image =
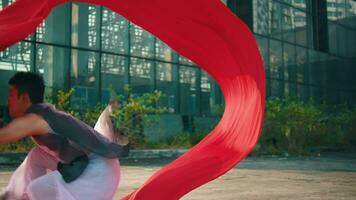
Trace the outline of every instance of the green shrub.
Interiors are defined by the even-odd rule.
[[[290,99],[281,100],[277,98],[271,98],[266,101],[266,107],[262,133],[258,143],[252,154],[301,155],[309,155],[330,147],[333,149],[346,150],[356,150],[356,109],[350,109],[345,105],[340,105],[332,107],[321,104],[316,104],[311,100],[307,102],[302,102]],[[157,122],[157,119],[147,115],[167,112],[167,108],[160,108],[155,106],[158,101],[163,95],[161,92],[157,91],[138,96],[133,94],[130,87],[125,85],[125,95],[117,95],[113,89],[110,88],[111,98],[120,101],[121,107],[113,112],[112,117],[113,123],[117,132],[128,136],[131,144],[134,148],[189,148],[195,145],[203,139],[210,130],[200,130],[193,133],[183,132],[159,141],[151,142],[147,142],[144,133],[144,128]],[[106,105],[100,104],[93,107],[83,108],[79,110],[72,107],[69,102],[74,90],[72,89],[67,92],[59,91],[56,96],[55,106],[59,109],[69,113],[87,123],[93,126]],[[27,151],[34,146],[30,139],[25,139],[15,143],[0,145],[0,152],[9,151]],[[215,106],[215,113],[222,114],[224,106]]]
[[[34,146],[34,144],[30,138],[25,138],[16,142],[5,144],[0,145],[0,152],[27,152],[33,148]]]
[[[316,151],[329,148],[344,150],[350,150],[355,148],[356,144],[355,140],[356,120],[356,111],[347,109],[345,106],[340,106],[332,112],[327,111],[325,104],[317,105],[311,100],[307,102],[303,102],[294,100],[281,100],[277,98],[271,98],[266,103],[266,109],[262,133],[261,137],[259,141],[258,151],[262,153],[273,154],[309,155],[312,153],[319,153]]]
[[[124,89],[126,100],[124,96],[118,96],[114,90],[110,89],[111,94],[111,98],[118,100],[121,104],[120,109],[116,109],[112,114],[113,118],[113,123],[118,132],[129,137],[130,143],[133,147],[141,148],[145,147],[147,142],[146,138],[144,134],[144,128],[157,123],[157,119],[147,114],[156,114],[163,113],[168,111],[168,109],[164,107],[157,107],[155,106],[160,99],[163,95],[161,91],[156,91],[149,93],[145,93],[141,95],[134,95],[130,86],[129,85],[125,85]]]

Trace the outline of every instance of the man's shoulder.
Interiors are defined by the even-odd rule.
[[[45,110],[51,109],[49,110],[56,110],[55,105],[48,103],[38,103],[36,104],[32,104],[26,111],[26,113],[41,113]]]

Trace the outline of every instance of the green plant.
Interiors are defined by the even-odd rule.
[[[72,95],[75,90],[72,87],[71,89],[67,91],[68,92],[62,90],[58,90],[57,97],[56,102],[55,100],[55,105],[58,110],[61,110],[70,114],[75,117],[80,118],[80,113],[75,111],[70,105],[70,99]]]
[[[217,104],[213,106],[212,109],[212,113],[215,115],[222,116],[224,112],[225,106],[224,104]]]
[[[115,110],[111,115],[116,134],[121,134],[129,137],[130,143],[133,147],[140,147],[145,146],[146,140],[144,133],[144,127],[151,125],[157,122],[157,118],[147,115],[150,114],[157,114],[169,111],[165,108],[155,107],[155,105],[163,95],[161,91],[156,91],[149,93],[145,93],[141,95],[132,95],[132,89],[129,85],[125,85],[124,90],[125,96],[117,94],[111,85],[109,88],[110,98],[117,101],[121,104],[120,108]],[[56,106],[59,109],[69,113],[88,124],[94,126],[101,113],[107,105],[102,104],[100,103],[93,107],[87,107],[80,110],[73,109],[70,105],[70,99],[75,89],[71,89],[67,92],[60,90],[58,92]]]
[[[322,107],[317,105],[312,101],[306,102],[306,103],[299,101],[287,99],[283,100],[276,98],[272,98],[267,101],[263,131],[260,140],[261,149],[262,149],[271,154],[282,154],[286,153],[295,155],[308,154],[309,150],[312,145],[317,145],[316,138],[321,138],[325,137],[325,123],[322,122],[324,115]]]
[[[140,147],[145,146],[146,142],[147,142],[144,133],[144,126],[148,126],[153,124],[157,122],[157,120],[151,116],[149,118],[148,114],[157,114],[166,112],[169,110],[166,108],[157,108],[155,105],[163,95],[161,91],[155,91],[151,93],[146,93],[139,96],[133,94],[132,89],[129,85],[125,85],[124,88],[126,99],[122,96],[118,96],[112,88],[108,89],[110,90],[111,98],[121,101],[121,108],[114,111],[112,115],[114,120],[114,125],[118,132],[129,137],[130,144],[135,147]]]
[[[0,145],[0,152],[27,152],[33,148],[34,147],[34,143],[32,142],[30,138],[25,138],[16,142],[5,144]]]

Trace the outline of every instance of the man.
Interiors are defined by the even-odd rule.
[[[13,174],[5,191],[0,199],[13,200],[21,200],[25,199],[36,200],[79,200],[83,199],[88,200],[111,200],[117,188],[120,176],[120,166],[117,158],[127,154],[127,149],[123,146],[113,143],[113,130],[109,115],[110,106],[102,113],[94,129],[64,112],[57,111],[52,104],[43,103],[44,85],[43,79],[39,75],[29,72],[17,72],[9,81],[9,94],[8,99],[9,115],[15,118],[6,126],[0,129],[0,144],[13,142],[25,137],[31,136],[36,145],[28,154],[26,158]]]

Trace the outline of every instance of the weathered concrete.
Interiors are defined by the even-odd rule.
[[[239,166],[218,179],[207,184],[195,190],[184,197],[185,200],[214,200],[218,199],[235,200],[239,199],[250,200],[280,200],[284,199],[293,200],[312,200],[316,199],[331,200],[337,199],[350,200],[354,200],[356,196],[356,157],[353,155],[327,155],[327,156],[308,158],[276,158],[272,157],[256,158],[248,158],[242,162]],[[123,161],[121,170],[122,178],[115,199],[122,197],[137,188],[155,172],[172,159],[134,159]],[[8,167],[0,166],[0,188],[3,188],[7,183],[14,168]]]
[[[277,200],[281,199],[298,200],[312,200],[316,199],[331,200],[337,199],[350,200],[354,200],[356,196],[356,172],[318,172],[279,170],[260,170],[234,169],[218,179],[203,186],[192,192],[183,198],[187,200],[214,200],[218,199],[229,200],[235,200],[239,199],[250,200]],[[144,167],[124,166],[122,169],[122,177],[121,182],[114,199],[118,199],[131,192],[138,187],[151,175],[159,168],[155,167]],[[6,185],[12,171],[0,172],[0,189]]]

